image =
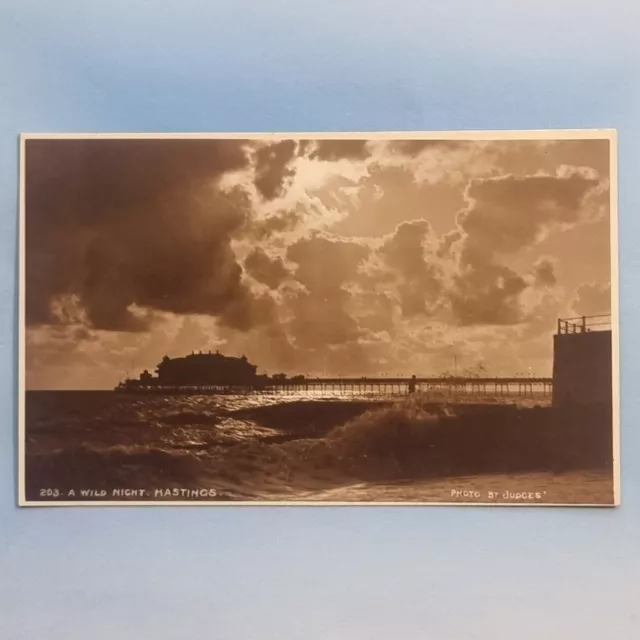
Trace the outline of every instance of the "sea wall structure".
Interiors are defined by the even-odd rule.
[[[607,408],[612,407],[612,336],[610,316],[593,316],[558,320],[558,329],[554,339],[553,384],[552,402],[554,407],[573,407],[596,406]]]

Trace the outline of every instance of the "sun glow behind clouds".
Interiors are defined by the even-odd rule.
[[[450,369],[452,351],[466,368],[489,366],[496,374],[511,375],[528,359],[542,375],[550,369],[550,337],[557,315],[572,307],[577,288],[587,285],[567,267],[586,260],[579,250],[583,237],[605,254],[607,238],[598,236],[601,224],[608,225],[608,149],[606,140],[575,141],[317,140],[268,139],[158,143],[84,141],[79,144],[100,173],[90,173],[79,163],[73,141],[63,148],[70,162],[58,166],[57,182],[46,182],[55,141],[33,141],[29,161],[28,261],[28,382],[33,386],[90,384],[109,387],[121,377],[124,355],[134,368],[152,368],[163,353],[216,347],[233,354],[245,353],[264,370],[351,375],[416,372],[428,376]],[[589,281],[605,286],[610,278],[607,265]],[[43,265],[63,251],[66,260],[47,270]],[[92,356],[102,361],[101,371],[88,373]],[[52,338],[48,347],[42,337],[49,330]],[[563,242],[549,244],[561,231]]]

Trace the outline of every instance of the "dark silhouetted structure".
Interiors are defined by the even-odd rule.
[[[606,407],[612,407],[612,344],[611,317],[607,315],[563,319],[559,319],[557,333],[554,337],[553,390],[552,402],[554,407],[573,407],[591,405]]]
[[[249,362],[245,356],[239,358],[226,356],[218,352],[214,353],[204,353],[198,352],[183,357],[173,358],[165,356],[157,366],[156,370],[157,376],[152,376],[146,369],[140,376],[138,380],[127,380],[120,384],[119,388],[130,389],[156,387],[226,386],[233,385],[253,385],[257,379],[257,366]]]

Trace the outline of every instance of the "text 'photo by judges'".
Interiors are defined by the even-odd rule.
[[[139,505],[538,505],[611,506],[619,504],[619,429],[616,134],[609,130],[429,133],[121,135],[23,135],[21,142],[21,259],[19,501],[22,506]]]

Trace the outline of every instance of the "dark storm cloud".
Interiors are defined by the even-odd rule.
[[[298,348],[324,348],[328,345],[344,344],[356,339],[361,334],[357,323],[348,309],[353,296],[343,286],[355,278],[359,268],[370,252],[368,248],[357,243],[324,237],[317,235],[299,240],[288,248],[287,259],[296,264],[295,277],[306,289],[291,298],[291,307],[294,318],[291,324],[292,335]]]
[[[541,287],[552,287],[556,285],[557,279],[555,272],[555,261],[547,257],[541,257],[535,262],[533,269],[533,276],[535,285]]]
[[[519,295],[528,287],[526,280],[501,262],[503,258],[533,245],[544,237],[552,227],[577,224],[583,218],[583,203],[586,195],[600,183],[596,178],[576,171],[559,175],[536,175],[521,177],[510,175],[494,178],[473,180],[467,190],[468,207],[459,214],[458,223],[465,235],[461,245],[458,273],[455,277],[455,286],[451,293],[451,302],[454,315],[460,324],[513,324],[523,321]],[[542,265],[543,270],[538,275],[550,282],[554,276],[548,265]]]
[[[248,255],[244,262],[244,266],[247,272],[257,281],[266,285],[272,289],[276,289],[289,274],[282,259],[278,257],[272,258],[262,249],[258,246]]]
[[[329,161],[335,161],[343,159],[358,160],[365,160],[369,155],[366,140],[353,140],[343,139],[341,140],[324,140],[315,142],[315,147],[310,156],[311,159],[315,159]]]
[[[238,297],[242,298],[241,269],[230,246],[230,235],[243,224],[249,204],[242,192],[225,194],[216,189],[214,181],[227,172],[247,166],[244,140],[137,140],[93,139],[89,140],[28,140],[26,148],[26,317],[29,324],[54,321],[50,307],[55,296],[76,294],[94,328],[121,331],[144,330],[145,319],[131,313],[131,305],[178,313],[219,314]]]
[[[464,142],[441,140],[399,140],[389,143],[389,148],[392,152],[409,156],[417,156],[423,151],[428,148],[440,148],[450,150],[461,146],[465,144]]]
[[[505,266],[493,263],[468,265],[463,272],[456,278],[456,287],[451,293],[451,303],[454,316],[461,325],[485,324],[502,325],[515,324],[522,321],[522,314],[520,302],[520,295],[527,287],[527,281],[511,269]]]
[[[148,323],[129,312],[128,307],[134,302],[134,292],[130,286],[131,274],[128,270],[129,255],[121,255],[117,246],[113,251],[112,245],[113,239],[100,235],[87,244],[84,260],[85,276],[80,284],[79,292],[81,300],[94,327],[101,329],[120,331],[144,331]]]
[[[397,269],[404,275],[409,277],[426,270],[427,266],[425,261],[424,248],[424,243],[430,232],[430,225],[426,220],[422,219],[400,224],[391,238],[383,245],[382,252],[388,263]]]
[[[360,327],[375,332],[381,332],[385,331],[390,335],[395,332],[394,312],[395,306],[391,296],[386,293],[379,293],[375,291],[363,291],[358,295],[358,300],[360,308],[360,313],[358,321]]]
[[[437,299],[442,289],[441,278],[441,273],[434,260],[427,253],[425,244],[431,232],[431,227],[426,220],[421,219],[400,224],[393,235],[383,245],[380,252],[387,264],[395,270],[399,276],[398,288],[403,316],[409,317],[429,311],[431,306]]]
[[[593,283],[584,283],[579,286],[576,291],[571,305],[573,312],[577,315],[592,315],[607,314],[611,313],[612,300],[611,299],[611,283],[595,282]]]
[[[484,358],[493,371],[511,374],[521,370],[520,360],[547,362],[556,316],[606,313],[610,307],[608,252],[607,206],[608,142],[520,142],[312,140],[280,140],[32,141],[27,144],[27,366],[28,384],[37,387],[113,387],[129,367],[133,374],[154,366],[163,355],[219,348],[230,356],[244,353],[265,372],[341,375],[437,373],[450,369],[454,351],[462,371]]]
[[[456,229],[447,233],[443,234],[440,238],[437,249],[436,254],[440,259],[452,259],[455,251],[455,247],[464,237],[460,229]]]
[[[291,167],[291,161],[295,158],[296,144],[294,140],[284,140],[280,142],[262,147],[256,151],[255,186],[265,199],[270,200],[282,195],[295,174],[295,170]]]
[[[331,296],[323,295],[316,291],[299,293],[292,301],[291,308],[294,318],[290,326],[292,337],[294,338],[296,347],[303,349],[316,348],[324,350],[328,347],[347,344],[357,339],[360,333],[357,321],[348,313],[347,308],[352,296],[348,292],[338,289],[331,292]]]
[[[255,327],[264,326],[272,326],[278,322],[277,308],[275,302],[268,294],[258,295],[251,292],[246,286],[242,286],[237,295],[226,304],[224,309],[220,312],[219,319],[221,326],[229,327],[238,331],[245,332]]]
[[[367,247],[357,243],[317,235],[309,238],[302,238],[288,248],[287,253],[287,259],[296,264],[295,278],[310,291],[325,291],[339,288],[342,284],[355,276],[358,268],[370,251]]]
[[[466,196],[471,205],[458,216],[458,224],[467,234],[465,249],[466,254],[483,253],[490,255],[513,253],[538,241],[551,226],[576,223],[580,220],[583,200],[589,190],[599,185],[598,178],[586,176],[578,171],[564,176],[536,175],[521,177],[510,175],[493,178],[473,180],[468,187]]]
[[[605,180],[609,179],[610,167],[610,143],[608,139],[587,139],[583,140],[550,140],[504,141],[491,143],[492,150],[496,153],[501,166],[509,168],[509,172],[518,175],[530,175],[540,171],[552,172],[561,165],[591,168],[597,172],[601,179]]]

